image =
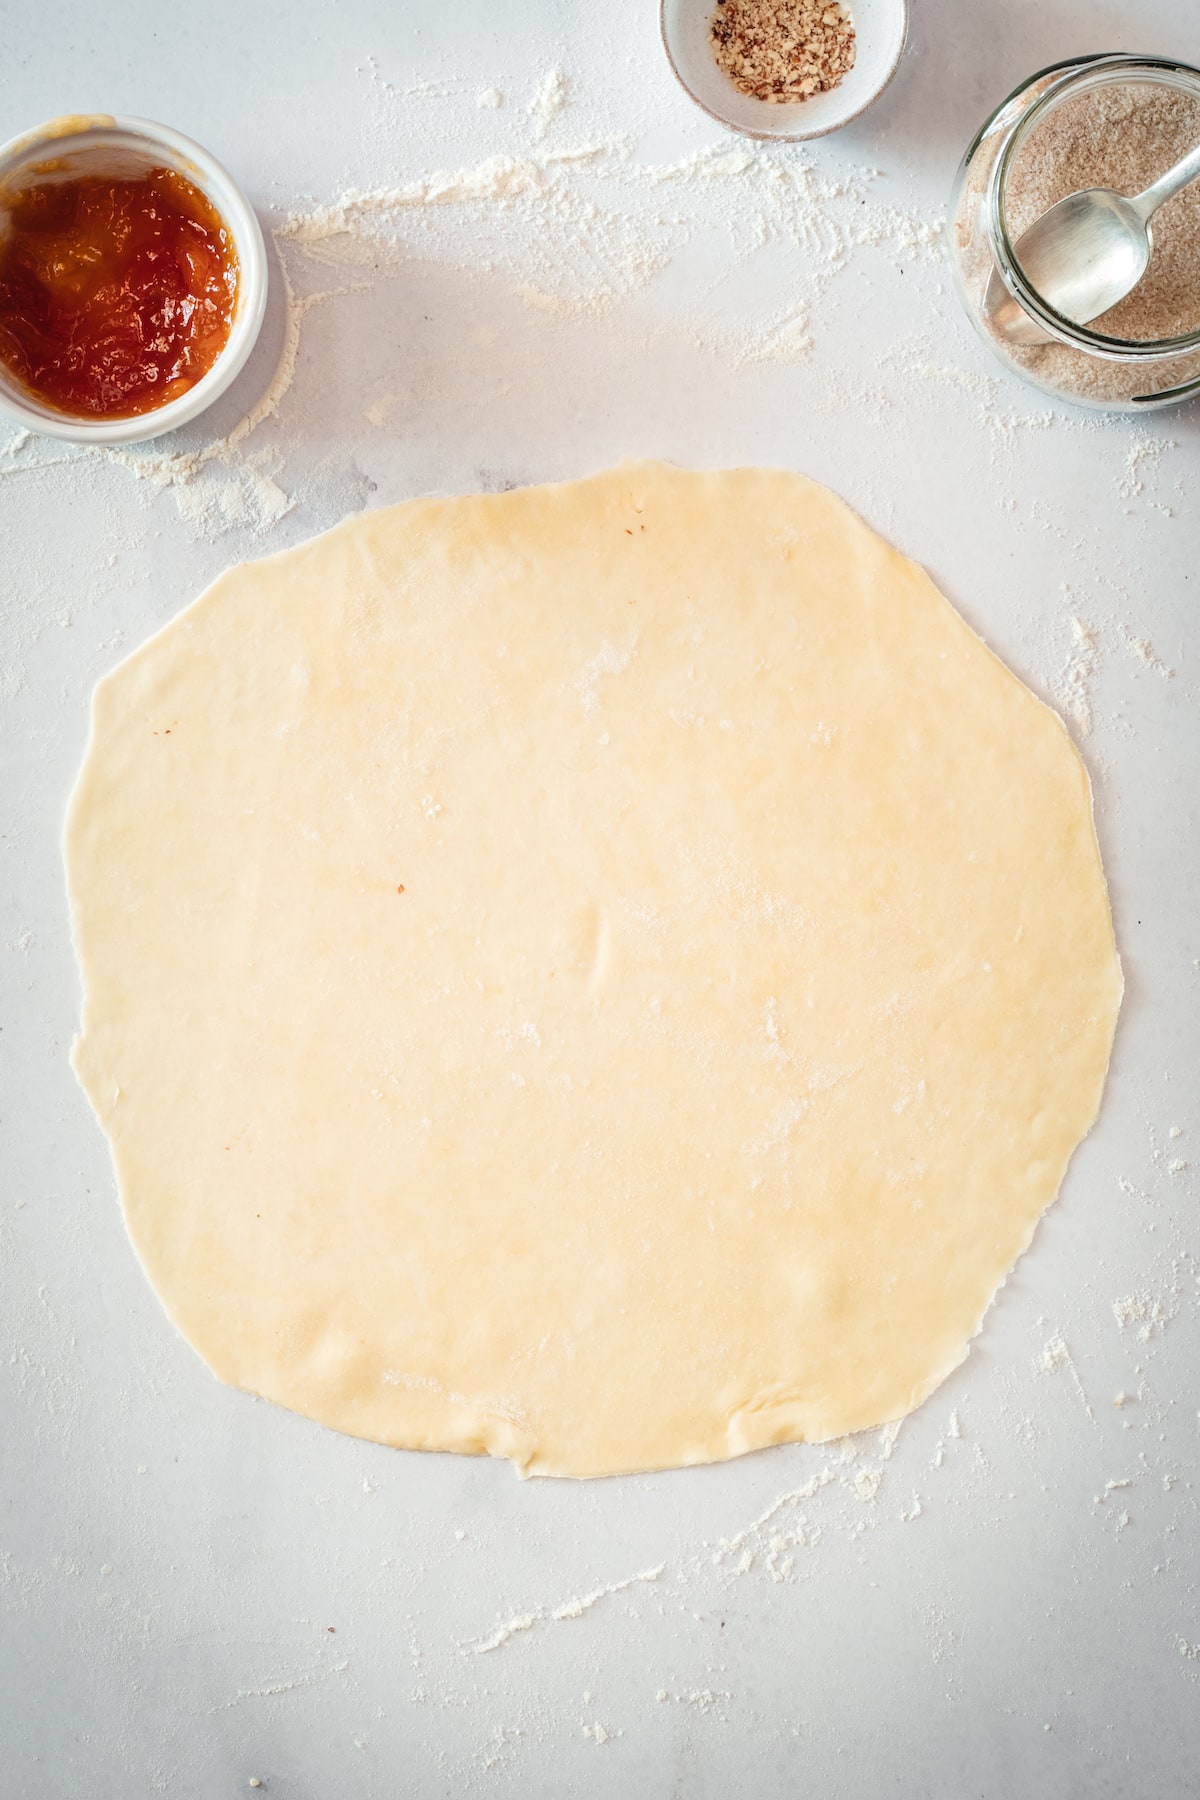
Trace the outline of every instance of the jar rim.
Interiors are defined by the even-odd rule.
[[[1024,310],[1055,340],[1108,360],[1165,359],[1200,349],[1200,327],[1189,333],[1165,339],[1125,339],[1094,331],[1057,313],[1031,285],[1020,266],[1008,229],[1005,208],[1008,181],[1017,154],[1033,127],[1069,95],[1092,88],[1139,80],[1192,93],[1200,101],[1200,69],[1179,59],[1141,56],[1129,53],[1102,53],[1051,65],[1030,77],[1002,103],[980,135],[981,139],[1015,99],[1049,74],[1058,76],[1009,128],[990,175],[987,196],[987,223],[994,261],[1007,288]]]

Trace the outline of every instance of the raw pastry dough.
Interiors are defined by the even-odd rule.
[[[1097,1111],[1122,988],[1084,769],[1061,723],[977,639],[926,578],[823,489],[785,472],[692,473],[640,463],[576,484],[402,505],[356,518],[301,548],[233,570],[97,687],[90,745],[68,818],[69,880],[86,1003],[74,1064],[112,1144],[130,1236],[172,1319],[220,1377],[340,1429],[395,1445],[507,1455],[524,1471],[579,1476],[705,1462],[786,1440],[825,1438],[905,1415],[956,1366]]]

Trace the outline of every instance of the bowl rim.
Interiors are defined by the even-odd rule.
[[[911,27],[911,0],[891,0],[900,10],[902,26],[895,54],[881,81],[854,111],[832,123],[813,129],[784,132],[760,130],[734,122],[701,99],[684,78],[675,60],[666,23],[667,8],[673,0],[659,0],[659,36],[668,64],[679,86],[694,104],[710,118],[727,129],[759,142],[780,143],[811,141],[834,133],[858,119],[881,95],[891,83],[901,63]],[[697,0],[697,3],[713,4],[713,0]]]
[[[238,260],[239,288],[228,338],[209,370],[187,392],[145,413],[122,418],[95,420],[54,411],[32,395],[23,399],[16,382],[0,371],[0,414],[32,432],[65,441],[95,445],[117,445],[146,441],[193,421],[225,392],[242,370],[258,338],[265,313],[269,279],[266,249],[261,225],[247,197],[224,165],[199,143],[170,126],[135,115],[94,113],[59,116],[0,144],[0,183],[16,173],[27,163],[57,146],[85,147],[87,138],[122,133],[166,154],[163,159],[195,181],[231,231]]]

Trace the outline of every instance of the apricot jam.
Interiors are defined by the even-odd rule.
[[[173,169],[157,168],[127,180],[91,175],[36,184],[0,202],[0,362],[32,395],[63,413],[100,420],[134,416],[159,408],[189,390],[208,372],[228,339],[238,287],[238,267],[231,232],[204,195]]]

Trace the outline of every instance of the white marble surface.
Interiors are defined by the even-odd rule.
[[[209,425],[140,467],[0,436],[3,747],[2,1444],[0,1584],[3,1792],[17,1800],[235,1796],[256,1776],[273,1800],[460,1796],[648,1796],[1163,1797],[1191,1790],[1200,1746],[1200,1596],[1197,1592],[1198,775],[1196,614],[1200,576],[1200,410],[1105,420],[1057,409],[992,366],[963,322],[930,235],[962,148],[992,104],[1038,65],[1092,48],[1200,54],[1195,0],[918,0],[902,72],[876,109],[838,138],[750,165],[671,166],[722,139],[671,84],[649,0],[590,7],[529,0],[341,0],[167,8],[142,0],[19,9],[3,0],[3,134],[63,110],[110,108],[168,119],[226,159],[272,226],[353,186],[409,189],[387,237],[331,264],[289,238],[277,247],[299,300],[295,377],[257,428],[210,464],[177,460],[232,429],[269,388],[285,333],[281,271],[261,352]],[[62,807],[81,754],[91,682],[231,561],[292,544],[352,509],[414,494],[575,474],[637,452],[698,463],[783,462],[826,480],[935,575],[966,616],[1036,691],[1066,703],[1091,770],[1129,988],[1103,1117],[962,1369],[902,1430],[889,1458],[879,1441],[779,1450],[711,1470],[591,1484],[519,1483],[503,1464],[399,1454],[345,1439],[217,1385],[166,1322],[124,1239],[106,1149],[65,1062],[79,1004],[58,859]],[[508,207],[433,198],[419,178],[509,154],[526,192]],[[486,1655],[465,1648],[511,1616],[546,1611],[660,1564],[663,1572],[561,1620],[542,1617]],[[837,1477],[745,1540],[752,1567],[714,1550],[830,1464]],[[562,110],[527,108],[555,66],[566,75]]]

